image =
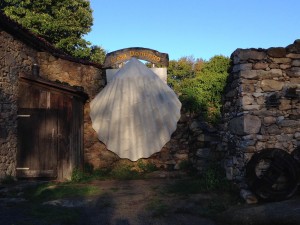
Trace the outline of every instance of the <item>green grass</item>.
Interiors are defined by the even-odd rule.
[[[87,197],[96,195],[101,193],[101,189],[97,187],[89,185],[78,185],[70,183],[48,183],[46,184],[42,184],[35,188],[31,188],[26,191],[25,194],[25,198],[31,201],[36,202],[43,202],[58,199],[64,198],[83,197]]]
[[[213,191],[220,191],[218,190],[227,191],[231,191],[233,188],[232,184],[226,179],[225,172],[219,165],[215,165],[211,164],[201,175],[194,175],[189,178],[182,180],[180,180],[174,184],[167,187],[167,192],[184,195],[187,194],[194,194]]]
[[[113,179],[122,180],[143,179],[147,176],[145,175],[158,169],[154,164],[143,160],[139,160],[136,162],[121,161],[115,164],[112,168],[108,169],[95,169],[90,165],[86,165],[84,170],[80,169],[74,169],[71,177],[71,181],[75,183],[81,182],[88,182],[94,180],[100,180]]]
[[[204,195],[208,198],[202,198],[198,201],[192,201],[194,205],[191,212],[183,212],[186,213],[191,213],[206,217],[213,217],[217,214],[229,208],[230,206],[238,204],[242,200],[240,200],[237,187],[236,187],[226,179],[222,169],[215,165],[211,165],[201,176],[194,176],[181,180],[169,185],[163,190],[163,194],[167,195],[171,194],[172,197],[180,196],[185,199],[189,199],[189,197],[196,194]]]
[[[29,188],[24,191],[24,197],[29,201],[26,205],[27,216],[28,215],[35,220],[39,221],[43,224],[52,225],[52,224],[75,225],[80,225],[80,220],[83,216],[81,211],[77,208],[67,208],[65,207],[46,205],[41,204],[48,201],[59,199],[78,198],[85,198],[102,194],[102,190],[98,187],[90,185],[86,185],[71,183],[58,183],[50,182],[34,187]]]

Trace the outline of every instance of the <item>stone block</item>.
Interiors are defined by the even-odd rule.
[[[274,125],[270,125],[270,126],[265,128],[266,132],[266,134],[272,134],[270,135],[275,134],[281,134],[282,131],[281,130],[277,125],[273,124]]]
[[[292,66],[300,67],[300,60],[293,60],[292,62]]]
[[[285,56],[292,59],[300,59],[300,54],[290,53]]]
[[[288,110],[292,108],[291,101],[292,100],[285,99],[281,99],[280,102],[281,104],[279,106],[279,110],[284,111]]]
[[[254,91],[253,96],[257,98],[260,97],[264,96],[265,95],[261,92],[255,92]]]
[[[263,107],[261,105],[254,104],[252,105],[245,105],[241,106],[243,107],[243,110],[248,111],[257,110],[259,110]]]
[[[205,134],[200,134],[199,136],[198,134],[197,140],[203,142],[211,142],[220,140],[218,138],[218,137]]]
[[[246,63],[244,64],[238,64],[234,66],[232,70],[234,71],[232,72],[235,72],[247,70],[251,70],[252,68],[252,63]]]
[[[255,134],[259,132],[261,127],[261,121],[258,116],[248,115],[248,114],[243,116],[234,118],[235,119],[230,120],[229,125],[229,130],[233,133],[239,135]]]
[[[266,53],[264,51],[260,51],[249,49],[237,49],[236,51],[232,53],[233,62],[236,64],[237,64],[244,61],[248,61],[250,59],[258,60],[262,60],[262,59],[266,58]]]
[[[280,65],[276,63],[271,63],[269,66],[270,69],[279,69],[280,67]]]
[[[300,84],[300,75],[299,78],[290,78],[290,82],[294,84]]]
[[[253,66],[253,69],[258,70],[263,70],[267,68],[268,68],[268,64],[267,63],[257,62],[259,63],[255,63]]]
[[[241,91],[244,92],[249,93],[253,93],[255,90],[254,84],[247,84],[243,83],[242,85],[241,83]]]
[[[200,129],[200,125],[197,121],[193,121],[189,127],[191,131],[196,131]]]
[[[254,98],[250,96],[249,96],[245,95],[247,96],[242,96],[241,100],[241,104],[244,105],[249,105],[254,104]]]
[[[198,149],[196,153],[196,156],[202,158],[209,158],[210,152],[210,148],[200,148],[202,149]]]
[[[232,90],[229,90],[231,91],[227,92],[225,96],[228,98],[232,98],[236,96],[237,96],[238,93],[236,89]]]
[[[281,120],[283,121],[279,122],[279,125],[282,127],[299,128],[300,128],[300,121],[290,120]]]
[[[257,104],[263,106],[265,103],[265,97],[263,96],[261,96],[257,98],[256,99]]]
[[[261,150],[265,148],[266,148],[266,142],[264,141],[259,141],[257,142],[255,147],[257,151]]]
[[[279,81],[275,80],[267,79],[269,80],[262,80],[261,83],[261,87],[263,91],[278,91],[282,90],[283,86],[284,86],[284,82]]]
[[[233,167],[227,167],[225,168],[226,174],[226,178],[229,180],[233,180]]]
[[[290,53],[299,53],[300,51],[300,43],[298,38],[294,43],[286,47],[287,51]]]
[[[180,160],[188,160],[188,158],[189,158],[187,153],[181,154],[176,153],[174,156],[176,158]]]
[[[277,141],[282,142],[287,142],[292,140],[293,136],[292,134],[282,134],[280,135],[276,135],[276,137]]]
[[[268,71],[261,70],[257,70],[257,73],[260,79],[267,79],[281,77],[283,76],[283,73],[281,69],[272,69]]]
[[[256,70],[248,70],[244,71],[240,71],[239,73],[239,75],[241,78],[250,79],[256,79],[258,78],[258,74]]]
[[[268,116],[263,118],[263,123],[267,125],[273,124],[276,123],[276,119],[277,121],[276,117]]]
[[[289,64],[280,64],[279,68],[284,70],[289,68],[292,66]]]
[[[291,77],[294,77],[299,78],[300,76],[300,67],[293,67],[291,68],[287,70],[286,69],[286,74]]]
[[[272,58],[272,61],[278,64],[286,64],[291,62],[292,60],[289,58]]]
[[[277,58],[281,58],[286,56],[286,49],[282,47],[272,47],[267,50],[267,54],[271,57]]]

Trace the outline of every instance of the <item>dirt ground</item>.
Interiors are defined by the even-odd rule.
[[[9,185],[0,185],[0,225],[235,225],[239,224],[252,225],[300,225],[300,191],[292,198],[286,201],[269,203],[260,203],[252,205],[248,205],[242,202],[227,202],[226,193],[218,192],[189,192],[189,180],[183,179],[165,178],[163,179],[125,180],[124,181],[116,180],[94,181],[72,185],[70,187],[90,187],[99,191],[95,194],[79,198],[62,196],[54,200],[38,202],[29,201],[24,192],[29,186],[37,186],[36,182],[28,182]],[[177,187],[178,181],[187,186],[180,186],[188,190],[185,194],[180,194],[170,191],[170,187]],[[227,208],[223,208],[224,204]]]
[[[202,215],[208,208],[208,204],[211,196],[206,194],[176,195],[165,191],[168,186],[179,180],[176,179],[148,179],[144,180],[133,180],[119,181],[113,180],[99,181],[95,181],[83,185],[91,185],[101,188],[101,193],[95,196],[82,199],[60,199],[46,203],[34,203],[26,201],[22,198],[22,189],[16,189],[15,193],[13,197],[8,197],[0,193],[0,224],[3,225],[100,225],[212,225],[216,224],[212,219]]]

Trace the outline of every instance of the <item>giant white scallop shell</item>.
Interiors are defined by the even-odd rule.
[[[97,132],[99,140],[106,144],[107,148],[117,154],[122,158],[127,158],[133,161],[143,158],[147,158],[156,152],[160,151],[165,144],[170,140],[171,135],[176,129],[180,114],[181,104],[173,90],[166,84],[153,72],[137,59],[132,58],[116,74],[114,78],[90,103],[92,124],[93,128]]]

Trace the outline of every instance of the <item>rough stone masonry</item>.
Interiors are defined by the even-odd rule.
[[[286,47],[280,47],[265,49],[238,49],[231,54],[232,65],[224,97],[223,115],[224,123],[224,128],[222,134],[222,140],[223,144],[226,148],[227,156],[225,162],[227,177],[232,180],[243,180],[246,164],[254,153],[263,149],[270,148],[278,148],[286,151],[290,153],[300,146],[300,102],[299,98],[300,94],[300,40],[296,40],[294,43]]]

